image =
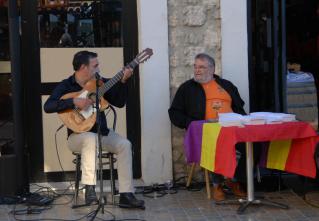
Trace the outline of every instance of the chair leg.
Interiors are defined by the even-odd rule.
[[[191,163],[191,167],[188,177],[186,185],[186,187],[189,187],[191,182],[195,167],[195,163]]]
[[[205,170],[205,178],[206,184],[207,198],[210,199],[211,199],[211,192],[209,178],[209,172],[206,168]]]
[[[80,155],[76,155],[76,164],[75,181],[75,190],[74,201],[74,205],[77,205],[78,203],[78,197],[79,189],[80,173],[81,157]]]
[[[278,171],[278,192],[281,192],[281,181],[282,175],[281,171]]]
[[[112,204],[115,205],[115,198],[114,200],[115,192],[115,185],[114,170],[114,166],[113,162],[114,162],[113,154],[109,154],[110,175],[111,189],[112,200]]]

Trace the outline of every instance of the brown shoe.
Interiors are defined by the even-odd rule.
[[[233,182],[229,179],[228,178],[225,182],[225,185],[229,187],[232,191],[235,196],[241,197],[245,197],[247,196],[246,192],[243,191],[240,184],[237,182]]]
[[[218,201],[222,201],[225,200],[225,195],[222,189],[222,186],[220,185],[215,185],[217,186],[213,186],[213,199],[218,202]]]

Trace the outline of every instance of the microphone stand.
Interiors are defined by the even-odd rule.
[[[96,210],[90,220],[93,221],[95,218],[100,209],[102,209],[102,214],[104,214],[104,206],[106,203],[106,198],[103,193],[103,174],[102,155],[102,149],[101,136],[100,127],[101,117],[99,99],[99,84],[100,76],[97,72],[95,75],[96,79],[96,99],[95,103],[96,109],[96,118],[97,134],[97,138],[96,149],[98,150],[99,162],[99,167],[98,171],[100,184],[100,194],[98,202],[98,206]]]

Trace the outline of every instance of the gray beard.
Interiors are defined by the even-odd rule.
[[[200,80],[193,78],[195,82],[200,83],[200,84],[207,83],[215,78],[212,76],[211,77],[204,80]]]

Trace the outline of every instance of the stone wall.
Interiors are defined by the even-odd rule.
[[[169,41],[170,69],[170,78],[171,100],[172,100],[179,85],[193,76],[193,62],[194,56],[198,53],[204,52],[209,54],[215,58],[216,64],[216,74],[221,74],[221,35],[220,4],[220,0],[168,0]],[[176,180],[179,178],[187,175],[187,167],[183,150],[183,141],[184,131],[173,126],[172,129],[172,143],[174,179]],[[198,175],[197,178],[202,179],[202,173],[194,173]]]

